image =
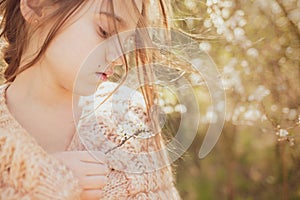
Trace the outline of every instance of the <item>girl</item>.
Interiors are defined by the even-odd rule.
[[[8,45],[4,50],[4,58],[7,64],[4,74],[6,82],[0,89],[0,199],[10,200],[33,199],[49,200],[57,199],[61,200],[90,199],[180,199],[177,191],[174,186],[170,166],[149,169],[152,164],[166,161],[166,155],[162,150],[162,155],[146,160],[141,159],[139,153],[146,153],[155,150],[160,150],[164,147],[160,134],[153,134],[145,139],[129,138],[119,134],[116,124],[111,123],[112,113],[105,106],[109,102],[108,98],[115,90],[106,79],[114,73],[114,66],[123,65],[128,73],[128,61],[125,56],[115,59],[121,48],[109,44],[103,45],[98,62],[81,71],[81,65],[95,47],[112,36],[128,30],[154,25],[168,27],[168,17],[169,9],[167,1],[153,0],[1,0],[2,34]],[[143,110],[142,103],[132,103],[127,112],[138,117],[145,125],[150,123],[149,111],[155,96],[155,91],[149,84],[141,88],[148,109]],[[91,111],[90,101],[81,101],[82,109],[79,105],[80,96],[90,95],[96,84],[99,96],[103,97],[103,106],[97,114],[97,121],[81,117]],[[136,50],[135,54],[136,64],[150,61],[151,55],[144,50]],[[112,119],[118,119],[117,123],[133,127],[135,123],[124,115],[119,114]],[[143,68],[144,79],[151,76],[151,69]],[[118,37],[119,46],[126,42],[122,37]],[[113,148],[108,144],[117,144],[117,147],[127,154]],[[82,125],[76,127],[80,120]],[[124,101],[118,100],[121,106]]]

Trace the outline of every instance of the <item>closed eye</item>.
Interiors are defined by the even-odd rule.
[[[99,27],[99,33],[102,38],[107,38],[111,35],[106,31],[100,26]]]

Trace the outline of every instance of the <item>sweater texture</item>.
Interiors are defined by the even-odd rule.
[[[161,135],[152,133],[150,123],[145,111],[145,105],[141,94],[127,87],[123,86],[110,96],[111,92],[116,88],[116,83],[104,82],[93,96],[81,98],[82,116],[77,126],[77,130],[66,151],[101,151],[107,155],[107,163],[110,169],[107,185],[102,189],[104,193],[104,199],[113,200],[145,199],[162,200],[179,200],[180,196],[174,185],[174,179],[166,148]],[[44,150],[37,142],[14,118],[7,107],[5,93],[9,84],[0,86],[0,200],[80,200],[81,190],[77,179],[71,171],[66,166]]]

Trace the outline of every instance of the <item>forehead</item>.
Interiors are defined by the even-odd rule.
[[[137,9],[137,10],[140,14],[142,11],[142,5],[143,0],[102,0],[104,3],[111,2],[113,3],[114,7],[115,10],[118,11],[122,12],[123,11],[129,11],[129,13],[131,13],[133,9]]]

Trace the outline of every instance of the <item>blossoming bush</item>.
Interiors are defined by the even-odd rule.
[[[300,130],[299,126],[300,116],[300,0],[250,0],[173,0],[174,16],[173,20],[176,26],[176,30],[183,31],[199,42],[199,48],[210,55],[218,67],[226,93],[226,122],[220,139],[213,151],[205,159],[200,160],[197,155],[205,133],[209,124],[215,116],[210,105],[209,94],[205,84],[195,84],[194,91],[198,97],[201,108],[201,122],[198,135],[189,149],[182,158],[176,162],[177,168],[178,187],[182,197],[189,200],[198,199],[296,199],[300,198],[300,173],[298,169],[300,163],[299,140]],[[174,120],[167,123],[172,124],[180,124],[180,114],[186,112],[186,107],[176,100],[175,96],[165,91],[161,91],[162,100],[158,102],[164,112]],[[198,83],[202,81],[199,75],[191,73],[188,77],[192,83]],[[5,66],[1,59],[0,64],[2,70]],[[1,41],[0,46],[5,44]]]
[[[300,197],[298,180],[300,175],[297,169],[300,163],[299,155],[300,117],[300,22],[300,1],[294,0],[269,0],[263,1],[255,0],[251,1],[237,0],[173,0],[176,26],[194,37],[200,43],[199,48],[210,55],[220,70],[226,94],[226,122],[220,139],[217,145],[210,155],[203,160],[199,160],[196,153],[201,145],[201,140],[206,130],[205,122],[210,120],[202,120],[198,136],[184,158],[178,162],[178,168],[179,183],[184,199],[296,199]],[[195,92],[199,94],[199,101],[203,111],[210,112],[206,96],[202,93],[208,93],[205,86],[195,88]],[[211,116],[203,113],[203,119]]]

